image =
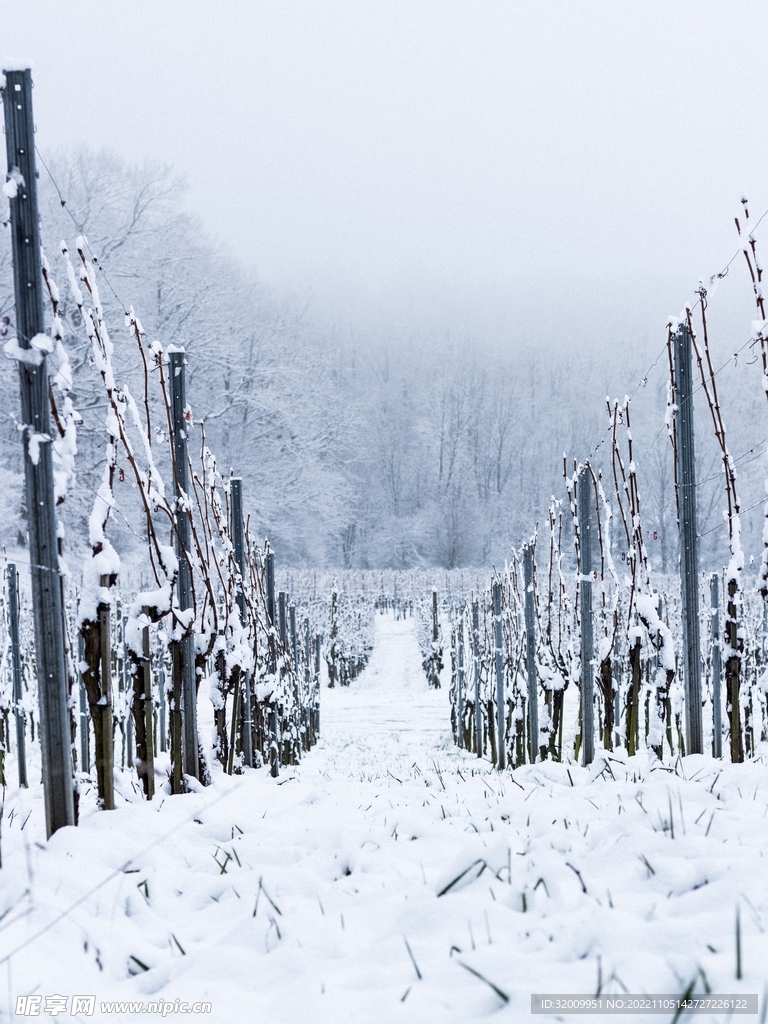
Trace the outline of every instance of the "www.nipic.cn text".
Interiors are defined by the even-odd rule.
[[[75,995],[71,997],[57,994],[46,996],[33,994],[17,996],[15,1014],[19,1016],[35,1017],[44,1014],[55,1017],[61,1014],[93,1016],[97,1005],[95,995]],[[170,1014],[191,1014],[212,1012],[212,1004],[208,1002],[196,1002],[192,1003],[178,999],[171,1001],[162,999],[145,1003],[129,1001],[103,1001],[98,1004],[101,1014],[120,1013],[155,1014],[165,1017]]]

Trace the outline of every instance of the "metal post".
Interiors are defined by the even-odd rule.
[[[99,675],[101,696],[98,705],[92,706],[92,715],[98,726],[101,743],[96,745],[96,763],[97,777],[100,782],[99,791],[104,793],[101,807],[105,810],[114,809],[114,744],[113,697],[111,633],[111,605],[99,601],[98,607],[99,625]],[[109,588],[109,576],[103,573],[100,577],[100,587]]]
[[[289,610],[289,624],[291,643],[291,649],[293,665],[293,671],[298,679],[298,653],[297,640],[296,611],[295,604],[291,602]]]
[[[527,690],[528,720],[528,752],[530,764],[537,760],[539,742],[538,711],[538,686],[536,656],[535,612],[535,600],[533,576],[533,552],[530,544],[526,543],[523,547],[523,569],[525,593],[524,611],[525,615],[526,647],[526,670],[528,679]]]
[[[698,541],[696,511],[696,486],[694,442],[693,371],[690,334],[687,325],[681,325],[674,336],[675,401],[677,426],[677,466],[679,497],[680,557],[683,632],[683,661],[685,692],[686,745],[688,753],[703,753],[703,743],[701,692],[700,633],[698,599]]]
[[[474,684],[475,708],[475,745],[477,757],[482,757],[483,751],[482,719],[480,699],[480,663],[479,640],[479,601],[474,598],[472,606],[473,628]]]
[[[312,727],[311,718],[312,714],[311,705],[311,685],[310,681],[311,675],[310,669],[311,665],[311,636],[309,618],[304,618],[304,679],[302,709],[302,720],[304,724],[304,749],[308,751],[311,747],[311,733]]]
[[[274,628],[275,624],[275,591],[274,568],[274,556],[273,552],[267,552],[266,560],[267,609],[271,631],[269,643],[270,660],[269,662],[270,672],[273,677],[273,686],[277,687],[276,672],[276,658]],[[277,723],[277,697],[275,688],[270,701],[269,719],[270,737],[270,773],[273,778],[278,777],[279,752],[278,748]]]
[[[592,521],[593,493],[591,473],[585,466],[578,477],[578,515],[580,539],[580,594],[581,618],[582,749],[584,766],[590,764],[594,758],[594,646],[592,600],[592,562],[593,532]]]
[[[289,610],[289,621],[293,678],[293,694],[294,698],[293,719],[297,729],[297,735],[300,735],[302,705],[298,663],[298,650],[295,603],[291,602]],[[292,742],[294,753],[294,764],[300,758],[301,744]]]
[[[242,501],[242,478],[233,477],[230,481],[231,517],[231,529],[233,544],[233,553],[235,562],[241,577],[241,583],[237,590],[236,600],[240,615],[240,622],[244,625],[246,620],[244,592],[243,587],[245,579],[245,558]]]
[[[304,679],[307,692],[309,691],[311,667],[311,642],[310,623],[308,618],[304,618],[304,639],[305,653]]]
[[[328,666],[328,687],[332,689],[339,680],[338,651],[337,639],[338,633],[338,623],[337,618],[338,596],[335,583],[331,592],[330,615],[330,641],[328,655],[326,659]]]
[[[433,587],[432,594],[432,647],[429,662],[430,668],[429,683],[437,689],[441,684],[438,669],[438,660],[437,656],[439,632],[438,599],[437,589]],[[405,619],[405,610],[403,616]]]
[[[192,541],[189,505],[191,490],[189,480],[188,447],[188,428],[185,377],[186,356],[184,350],[172,350],[169,354],[169,373],[177,501],[176,514],[176,552],[179,565],[177,588],[179,608],[183,611],[193,608],[191,567],[189,561]],[[182,760],[184,773],[197,779],[199,775],[196,702],[196,685],[193,628],[191,624],[179,644],[179,656],[175,661],[175,668],[180,674],[182,721]]]
[[[711,615],[712,647],[711,655],[712,677],[713,731],[713,757],[722,758],[722,711],[721,700],[722,656],[720,638],[719,607],[719,582],[717,573],[712,573],[710,579]]]
[[[316,698],[315,715],[315,732],[319,735],[320,727],[320,704],[321,682],[321,654],[322,650],[323,634],[316,635],[315,648],[315,694]]]
[[[26,749],[25,738],[26,714],[22,704],[22,680],[19,623],[18,573],[15,564],[9,564],[7,568],[9,619],[12,660],[14,714],[16,726],[17,752],[19,787],[27,787]]]
[[[740,696],[742,663],[741,656],[743,649],[743,638],[739,638],[738,607],[736,601],[738,590],[737,580],[732,574],[727,583],[727,588],[723,595],[726,599],[725,638],[729,651],[725,666],[727,706],[730,728],[730,743],[731,761],[737,763],[744,762],[744,734],[742,730]]]
[[[238,588],[237,599],[241,625],[246,627],[246,605],[244,592],[246,569],[242,501],[242,478],[232,478],[230,482],[231,506],[231,527],[235,560],[240,576],[240,584]],[[253,767],[253,739],[251,670],[245,671],[243,699],[243,715],[241,745],[245,766]]]
[[[81,770],[87,774],[90,774],[90,727],[88,711],[87,693],[83,676],[80,666],[85,658],[85,640],[81,632],[78,632],[78,667],[77,672],[79,684],[79,727]]]
[[[458,649],[457,653],[458,673],[457,685],[458,689],[457,711],[458,721],[458,747],[464,747],[464,731],[463,727],[464,711],[464,692],[465,678],[464,655],[464,626],[465,610],[463,607],[459,620],[457,635],[457,643]]]
[[[266,582],[267,610],[269,622],[269,626],[274,629],[276,616],[275,599],[274,558],[274,553],[268,552],[266,556]],[[276,673],[276,654],[274,641],[274,637],[271,637],[269,647],[269,671],[272,675]]]
[[[128,619],[126,615],[122,619],[122,663],[120,673],[121,688],[123,693],[123,705],[121,709],[125,725],[125,744],[127,765],[132,768],[134,764],[134,734],[132,709],[134,696],[129,667],[130,662],[126,639],[126,635]]]
[[[287,653],[287,639],[286,616],[286,593],[281,590],[278,594],[278,608],[279,628],[280,642],[283,654]]]
[[[623,670],[622,667],[622,659],[616,655],[614,665],[615,686],[614,695],[614,742],[617,747],[620,745],[621,710],[621,690]]]
[[[278,614],[279,630],[281,650],[281,668],[278,676],[282,680],[285,669],[285,657],[287,653],[287,628],[286,615],[287,595],[283,590],[278,593]],[[276,728],[275,735],[275,741],[279,753],[282,737],[280,734],[282,725],[280,715],[276,714],[275,724]],[[280,704],[275,704],[279,711]],[[277,759],[281,759],[280,752]]]
[[[167,752],[166,698],[165,670],[162,658],[158,668],[158,686],[159,694],[158,721],[159,743],[159,749],[161,753]]]
[[[252,691],[252,673],[249,668],[245,673],[243,691],[243,724],[242,747],[244,762],[248,767],[253,767],[253,714]]]
[[[10,211],[16,318],[26,495],[29,518],[29,546],[34,617],[42,766],[47,836],[64,826],[74,825],[74,810],[70,726],[68,716],[68,689],[55,504],[47,371],[42,269],[38,215],[31,70],[5,71],[3,95],[9,184],[14,183],[17,191],[10,198]]]
[[[493,584],[493,609],[494,617],[496,690],[497,720],[497,766],[500,771],[506,768],[506,743],[505,728],[506,716],[505,711],[504,674],[502,640],[501,593],[501,584],[497,580]]]
[[[152,668],[151,659],[150,632],[149,623],[150,619],[148,606],[142,609],[145,619],[142,628],[142,660],[141,665],[143,697],[141,708],[144,724],[144,737],[145,755],[142,770],[146,779],[146,795],[148,800],[152,800],[155,790],[154,766],[153,723]]]

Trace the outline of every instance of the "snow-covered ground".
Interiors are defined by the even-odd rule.
[[[446,690],[427,691],[412,621],[378,616],[374,654],[366,671],[349,689],[322,691],[321,742],[300,766],[273,780],[264,769],[231,778],[217,773],[213,787],[177,798],[160,793],[150,805],[128,797],[115,812],[95,813],[86,802],[80,827],[62,830],[45,843],[41,790],[6,795],[0,879],[0,985],[2,1013],[13,1018],[18,994],[33,993],[49,996],[72,995],[96,995],[93,1020],[153,1020],[158,1013],[101,1010],[102,1001],[210,1001],[213,1009],[201,1018],[217,1022],[459,1022],[532,1019],[531,993],[683,993],[693,981],[697,992],[760,993],[761,1015],[768,964],[768,772],[762,763],[733,766],[695,755],[666,768],[639,758],[600,755],[590,770],[547,762],[505,773],[452,747]],[[742,980],[736,980],[736,909],[740,914]]]

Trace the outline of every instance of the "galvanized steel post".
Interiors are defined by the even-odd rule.
[[[722,757],[722,713],[721,694],[722,672],[722,655],[720,643],[719,604],[719,582],[717,573],[712,573],[710,579],[712,649],[711,654],[712,679],[713,725],[713,756],[718,758]]]
[[[525,594],[524,604],[526,640],[527,703],[528,707],[528,752],[530,764],[537,760],[539,743],[538,708],[538,686],[536,656],[535,613],[535,601],[533,571],[533,552],[530,544],[526,543],[523,547],[523,567]]]
[[[169,355],[169,373],[176,486],[176,552],[179,565],[177,584],[178,605],[181,611],[189,610],[193,607],[191,569],[189,558],[191,548],[190,491],[188,456],[188,430],[185,376],[186,357],[183,350],[170,350]],[[184,773],[198,779],[198,755],[194,632],[191,622],[178,644],[180,657],[175,660],[175,670],[181,677],[175,681],[181,694],[182,724],[182,762]]]
[[[45,336],[41,247],[38,213],[31,70],[4,70],[5,84],[3,91],[13,263],[17,341],[26,496],[28,510],[30,567],[34,617],[42,770],[47,835],[74,822],[73,782],[64,625],[59,565],[49,405],[49,390],[46,351],[50,344]]]
[[[588,766],[594,759],[594,648],[592,598],[592,550],[593,542],[592,511],[594,495],[589,467],[583,467],[578,479],[578,515],[580,539],[580,599],[581,623],[582,746],[583,763]]]
[[[690,333],[687,325],[681,324],[674,336],[675,412],[677,424],[677,464],[679,503],[680,554],[683,635],[683,661],[685,693],[686,746],[688,753],[703,753],[703,745],[698,577],[698,549],[693,404],[694,384]]]
[[[501,584],[497,581],[493,582],[493,600],[495,651],[497,732],[497,768],[502,771],[506,766],[506,738],[505,733],[506,713],[504,686],[504,674],[502,636],[501,594]]]

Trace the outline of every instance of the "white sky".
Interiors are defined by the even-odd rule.
[[[33,61],[38,144],[42,151],[65,142],[110,148],[131,159],[170,162],[187,176],[191,204],[212,231],[274,286],[312,292],[321,304],[397,301],[404,311],[457,323],[540,322],[547,331],[610,338],[621,332],[662,335],[665,315],[679,311],[699,277],[716,271],[737,247],[733,216],[745,191],[758,214],[768,207],[768,129],[764,91],[764,52],[768,29],[768,4],[733,0],[460,2],[413,0],[27,0],[0,0],[0,46],[4,54]]]

